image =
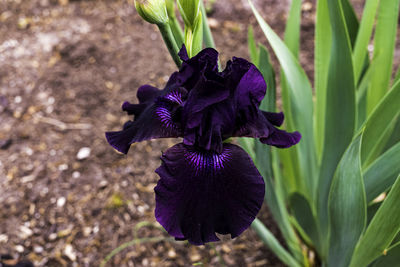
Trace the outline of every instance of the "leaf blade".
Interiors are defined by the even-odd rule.
[[[389,92],[387,92],[385,96],[374,110],[370,115],[367,120],[365,124],[364,136],[362,145],[361,156],[363,167],[367,166],[375,160],[385,146],[387,139],[385,140],[385,135],[390,129],[391,126],[392,128],[399,118],[400,114],[400,110],[398,107],[398,103],[400,103],[400,81],[398,81]]]
[[[293,121],[293,127],[302,134],[302,139],[296,149],[301,157],[298,157],[301,168],[299,176],[307,180],[308,184],[312,184],[312,179],[314,179],[316,170],[316,162],[315,149],[313,135],[312,121],[313,111],[312,94],[311,85],[304,71],[294,56],[278,36],[263,19],[254,6],[251,0],[248,0],[254,14],[260,26],[272,47],[285,73],[289,85],[291,98],[291,110],[289,114],[285,111],[287,117],[291,117]],[[310,192],[306,192],[306,195],[310,196]]]
[[[279,242],[265,226],[261,221],[256,218],[253,222],[251,226],[260,237],[263,242],[267,245],[282,262],[289,266],[294,267],[301,267],[301,265],[282,247],[279,243]]]
[[[380,0],[367,0],[364,9],[359,31],[358,32],[354,48],[353,55],[354,66],[355,80],[358,81],[360,77],[362,69],[364,65],[364,61],[367,54],[367,47],[372,34],[377,8]]]
[[[382,155],[367,168],[364,172],[364,181],[367,198],[367,202],[369,202],[376,198],[377,196],[389,188],[394,182],[397,176],[400,171],[400,142],[394,146]]]
[[[317,1],[315,37],[315,58],[314,62],[315,70],[315,92],[316,96],[315,109],[315,133],[317,154],[319,161],[321,160],[323,147],[325,126],[325,110],[327,83],[330,57],[326,56],[326,55],[330,54],[332,37],[331,36],[331,28],[329,18],[329,13],[327,1]]]
[[[328,266],[347,267],[351,259],[351,256],[359,238],[365,227],[366,223],[366,200],[363,181],[361,173],[361,164],[360,157],[361,139],[362,135],[358,135],[346,151],[343,156],[336,170],[329,196],[329,201],[328,205],[329,209],[330,227],[330,241],[328,261]]]
[[[378,258],[376,262],[371,266],[373,267],[389,267],[387,266],[394,267],[400,267],[400,243],[396,245],[388,250],[387,253]]]
[[[389,88],[390,79],[392,74],[392,70],[393,56],[395,44],[397,28],[397,21],[398,17],[400,0],[389,0],[385,1],[381,1],[378,10],[378,15],[374,39],[374,50],[372,64],[376,64],[379,66],[373,74],[367,96],[367,111],[369,115],[385,94]]]
[[[328,3],[330,17],[332,28],[332,50],[328,78],[328,83],[326,97],[330,100],[326,102],[324,147],[320,171],[317,209],[321,230],[321,235],[325,237],[328,232],[328,196],[331,183],[336,167],[348,145],[349,145],[353,137],[355,126],[356,107],[354,78],[350,42],[345,23],[342,9],[340,1],[329,0]],[[326,248],[322,249],[325,253]],[[340,135],[340,139],[336,138]],[[336,108],[340,106],[340,109]]]
[[[366,266],[384,252],[390,245],[400,228],[400,207],[398,204],[400,201],[400,174],[396,180],[396,181],[391,190],[374,217],[373,218],[365,233],[359,241],[356,248],[351,263],[349,267]]]

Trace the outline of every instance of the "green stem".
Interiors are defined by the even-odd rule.
[[[201,8],[203,23],[203,27],[204,43],[206,47],[216,48],[215,47],[215,43],[209,26],[208,23],[206,11],[205,9],[203,0],[200,0],[201,4]]]
[[[157,25],[160,31],[167,48],[170,54],[179,69],[181,65],[181,61],[178,55],[179,49],[177,45],[169,23],[168,22],[164,24],[159,24]]]
[[[174,18],[170,18],[170,26],[175,40],[178,47],[179,48],[181,48],[184,43],[184,35],[181,27],[176,17],[172,17]]]

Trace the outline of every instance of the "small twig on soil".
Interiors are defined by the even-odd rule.
[[[84,130],[89,129],[93,126],[91,124],[83,123],[65,123],[56,119],[53,118],[43,117],[44,116],[37,114],[32,115],[41,122],[49,124],[57,127],[61,130]]]

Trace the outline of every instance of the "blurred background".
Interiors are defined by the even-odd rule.
[[[97,266],[114,249],[125,242],[138,238],[168,236],[154,220],[155,199],[153,189],[159,177],[153,171],[159,166],[161,151],[176,143],[176,140],[158,140],[135,144],[127,156],[116,153],[105,140],[104,131],[119,130],[129,118],[121,110],[122,101],[128,100],[135,103],[137,87],[147,83],[162,88],[175,68],[156,27],[145,22],[138,16],[131,0],[0,0],[0,253],[32,260],[36,266]],[[222,236],[223,242],[197,247],[184,242],[159,241],[131,246],[112,258],[106,266],[267,266],[283,266],[263,245],[250,228],[234,240]],[[252,15],[246,0],[220,0],[208,2],[209,20],[223,64],[233,56],[249,58],[247,50],[247,26],[253,24],[258,41],[267,44]],[[312,79],[314,21],[315,17],[315,1],[305,0],[302,7],[301,62]],[[253,0],[266,20],[282,38],[290,0]],[[258,216],[279,237],[279,233],[265,205]],[[363,0],[353,1],[359,13],[363,5]],[[398,65],[400,56],[398,43],[394,63]],[[280,71],[275,58],[275,70]]]

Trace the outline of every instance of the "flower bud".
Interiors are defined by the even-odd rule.
[[[200,12],[200,0],[177,0],[178,7],[185,24],[185,26],[193,29],[195,26],[196,20],[201,13]]]
[[[168,17],[165,0],[135,0],[135,7],[141,17],[148,22],[154,24],[164,24],[168,22]]]
[[[176,17],[175,12],[175,5],[174,0],[165,0],[168,16],[170,19],[171,17],[171,19]]]

